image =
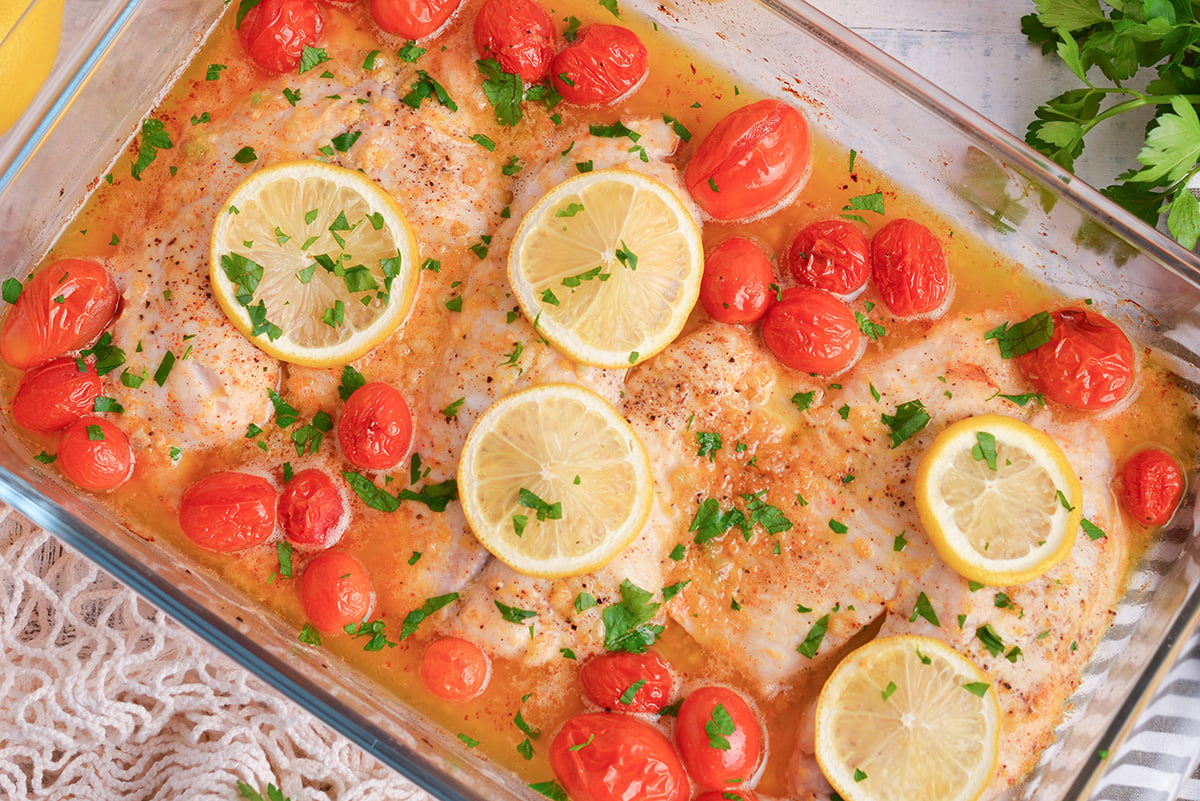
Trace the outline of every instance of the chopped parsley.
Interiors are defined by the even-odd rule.
[[[633,584],[628,578],[620,584],[621,601],[605,608],[602,614],[605,632],[605,646],[607,651],[623,651],[633,653],[642,653],[657,642],[665,627],[651,622],[661,604],[651,602],[652,593]]]
[[[892,448],[895,448],[926,427],[932,419],[919,399],[915,399],[899,405],[894,415],[881,414],[881,420],[890,430],[892,441]]]
[[[1052,337],[1054,326],[1053,319],[1049,312],[1043,311],[1035,314],[1025,320],[1015,324],[1004,323],[986,333],[984,339],[996,341],[1001,357],[1007,359],[1023,355],[1049,342]]]

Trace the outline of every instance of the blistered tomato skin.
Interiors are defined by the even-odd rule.
[[[278,505],[278,522],[288,542],[300,550],[322,550],[335,544],[345,527],[347,516],[347,509],[345,499],[335,483],[324,471],[317,469],[306,469],[295,474],[280,495]]]
[[[784,291],[782,300],[771,306],[763,322],[762,335],[766,345],[781,363],[795,370],[829,376],[842,372],[853,364],[862,353],[865,341],[852,311],[842,300],[825,291],[808,287],[794,287]]]
[[[410,40],[420,40],[437,33],[448,23],[462,4],[462,0],[370,0],[370,8],[372,16],[378,26],[385,31]]]
[[[1166,525],[1178,507],[1184,491],[1184,477],[1178,464],[1172,456],[1160,449],[1150,448],[1135,453],[1124,465],[1121,474],[1121,502],[1126,511],[1143,525],[1156,526]]]
[[[848,299],[855,296],[865,287],[870,274],[868,238],[858,227],[846,220],[822,220],[810,224],[796,233],[786,251],[785,265],[798,284],[814,287]]]
[[[735,236],[725,240],[712,249],[706,256],[700,291],[701,304],[710,317],[719,322],[737,324],[753,323],[761,319],[774,299],[774,291],[770,288],[775,279],[774,270],[767,254],[752,240]]]
[[[35,275],[24,287],[18,300],[9,311],[0,330],[0,355],[10,366],[24,370],[70,352],[82,349],[96,340],[115,314],[120,295],[110,274],[96,262],[78,259],[63,259],[50,264]]]
[[[257,65],[270,73],[285,73],[299,69],[304,48],[315,46],[325,23],[322,10],[315,0],[263,0],[247,12],[238,27],[238,35],[244,50]]]
[[[492,672],[491,660],[479,646],[467,640],[456,637],[443,637],[434,641],[427,647],[421,663],[421,675],[424,685],[433,694],[448,701],[459,702],[475,698],[482,694],[489,684]]]
[[[115,423],[97,416],[85,416],[70,424],[62,433],[58,446],[56,463],[63,476],[82,489],[95,492],[105,492],[118,488],[128,480],[132,472],[133,454],[128,438]]]
[[[689,775],[703,789],[720,790],[743,784],[755,776],[763,755],[763,737],[761,724],[753,709],[737,692],[724,687],[710,686],[694,690],[680,706],[676,731],[676,741]]]
[[[302,607],[309,622],[321,632],[330,633],[341,630],[348,625],[361,623],[367,619],[374,607],[376,595],[369,573],[363,564],[352,555],[338,551],[324,551],[316,556],[305,566],[298,583]]]
[[[684,181],[692,198],[709,217],[719,221],[746,221],[765,216],[793,200],[811,176],[811,139],[806,119],[799,110],[778,100],[762,100],[735,110],[718,122],[698,145],[685,170]]]
[[[93,364],[85,362],[83,371],[75,359],[64,358],[51,361],[25,374],[18,385],[12,404],[12,417],[22,427],[38,433],[53,433],[61,430],[94,410],[95,399],[101,394],[101,382]]]
[[[398,464],[405,456],[411,443],[413,431],[411,415],[407,402],[401,393],[390,385],[382,382],[371,382],[357,389],[346,402],[342,409],[337,428],[338,441],[345,459],[356,467],[371,470],[386,470]]]
[[[909,219],[896,219],[877,231],[870,241],[871,275],[888,309],[898,317],[918,317],[936,312],[947,304],[950,296],[951,283],[948,265],[940,242],[927,227]]]
[[[573,801],[685,801],[690,789],[685,770],[669,740],[655,728],[632,716],[604,713],[588,713],[569,718],[550,745],[550,761],[556,778]]]
[[[620,712],[642,712],[657,713],[670,702],[674,690],[675,678],[669,665],[654,650],[640,654],[621,652],[611,652],[595,657],[584,664],[580,671],[580,678],[587,698],[602,708]],[[644,681],[628,703],[621,700],[628,690],[639,681]]]
[[[210,475],[195,482],[183,493],[180,506],[179,521],[184,534],[197,545],[211,551],[227,553],[239,551],[266,541],[275,530],[277,493],[276,488],[266,479],[257,475],[233,471],[227,471]]]
[[[608,105],[619,101],[640,87],[648,73],[648,51],[635,33],[621,26],[605,24],[591,24],[580,29],[575,41],[556,53],[550,67],[552,85],[568,103],[590,106]]]
[[[1049,342],[1016,358],[1017,364],[1037,390],[1053,401],[1081,411],[1097,411],[1109,408],[1125,399],[1133,389],[1135,376],[1135,361],[1132,343],[1119,327],[1099,314],[1079,308],[1069,308],[1052,312],[1053,331]]]
[[[546,10],[533,0],[487,0],[478,11],[473,29],[476,46],[483,57],[495,59],[503,71],[519,75],[525,83],[539,83],[547,77],[558,43],[553,22]]]

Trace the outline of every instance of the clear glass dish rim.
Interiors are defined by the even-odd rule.
[[[0,499],[38,526],[44,528],[180,624],[365,751],[433,795],[446,801],[480,801],[469,788],[431,767],[380,726],[347,707],[332,694],[201,603],[187,595],[86,522],[39,493],[30,483],[0,465]],[[881,84],[940,117],[971,142],[1035,182],[1063,188],[1061,197],[1168,271],[1200,288],[1200,257],[1149,226],[1081,180],[1039,154],[1018,138],[803,0],[746,0],[762,7],[865,69]],[[116,2],[112,21],[81,49],[56,85],[42,88],[53,95],[35,100],[29,111],[38,117],[6,165],[0,163],[0,192],[4,191],[48,135],[85,85],[89,76],[130,23],[143,0]],[[1200,584],[1193,586],[1179,606],[1161,642],[1099,739],[1103,751],[1116,746],[1136,721],[1136,715],[1168,672],[1191,630],[1200,624]],[[1099,777],[1106,761],[1099,750],[1090,757],[1062,799],[1082,799]]]

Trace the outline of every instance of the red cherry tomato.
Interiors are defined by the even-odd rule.
[[[113,279],[101,265],[91,261],[75,259],[63,259],[50,264],[35,275],[24,287],[20,296],[0,327],[0,356],[10,365],[19,369],[27,369],[68,352],[84,348],[97,338],[115,314],[119,298],[119,294]]]
[[[276,518],[276,489],[269,481],[258,475],[228,471],[210,475],[195,482],[183,493],[179,515],[180,525],[185,535],[200,547],[217,552],[235,552],[263,542],[274,532]]]
[[[490,680],[492,669],[490,660],[486,653],[475,644],[467,640],[456,637],[443,637],[433,642],[426,648],[421,665],[421,677],[427,689],[438,697],[455,702],[469,700],[478,696],[485,690]]]
[[[758,718],[751,706],[737,693],[725,687],[709,686],[693,691],[680,706],[676,732],[676,741],[690,776],[703,789],[727,789],[733,784],[750,780],[755,773],[763,756],[763,732]]]
[[[795,370],[829,376],[841,372],[853,364],[861,353],[864,340],[852,311],[843,301],[825,291],[808,287],[794,287],[785,291],[781,301],[772,305],[763,322],[762,331],[764,342],[781,363]]]
[[[299,580],[300,599],[307,619],[321,632],[336,632],[348,625],[361,623],[369,617],[375,605],[375,591],[367,569],[358,559],[351,555],[340,551],[326,551],[319,554],[307,564]]]
[[[477,48],[484,57],[496,59],[503,71],[518,74],[525,83],[538,83],[546,78],[558,44],[553,22],[548,13],[534,0],[488,0],[479,9],[474,26],[474,38]]]
[[[372,382],[359,388],[352,394],[343,407],[337,429],[338,440],[345,458],[356,467],[372,470],[384,470],[395,466],[406,454],[411,443],[413,430],[410,410],[402,394],[388,383]]]
[[[98,492],[111,490],[123,485],[132,473],[133,455],[129,441],[123,431],[113,422],[97,416],[84,416],[68,426],[63,432],[59,442],[56,462],[62,475],[81,489]]]
[[[280,526],[289,543],[302,550],[322,550],[333,545],[344,531],[348,519],[345,499],[332,479],[324,472],[318,469],[306,469],[295,474],[281,493],[278,504],[278,518]]]
[[[798,109],[780,101],[767,99],[739,108],[720,120],[698,145],[685,170],[684,181],[693,199],[711,218],[722,221],[749,220],[765,216],[791,201],[806,183],[811,173],[811,140],[806,119]]]
[[[760,319],[766,312],[775,296],[769,285],[775,280],[774,270],[769,258],[756,243],[743,237],[734,236],[723,241],[707,254],[700,291],[700,299],[704,309],[716,321],[726,323],[751,323]]]
[[[913,317],[936,311],[946,303],[950,292],[950,276],[946,260],[939,241],[927,227],[908,219],[897,219],[887,224],[874,235],[870,243],[872,277],[888,308],[899,317]]]
[[[370,11],[377,25],[383,30],[409,40],[419,40],[433,35],[441,30],[454,15],[462,4],[462,0],[370,0]]]
[[[819,288],[843,297],[852,296],[864,287],[869,277],[869,244],[866,236],[858,227],[846,220],[822,220],[811,224],[797,232],[786,252],[785,262],[792,276],[799,284]]]
[[[642,654],[619,652],[607,653],[589,660],[579,671],[585,695],[594,703],[607,709],[624,712],[658,712],[669,703],[674,687],[674,676],[668,664],[656,652],[648,651]],[[643,682],[629,702],[622,701],[622,696],[639,681]]]
[[[568,720],[550,744],[550,762],[556,777],[572,801],[683,801],[689,794],[687,775],[672,745],[658,730],[634,717],[619,714],[591,713],[578,715]]]
[[[553,86],[567,102],[579,105],[607,105],[617,102],[633,92],[643,83],[648,73],[648,52],[636,34],[621,26],[605,24],[591,24],[580,29],[575,41],[557,53],[550,66],[550,75]]]
[[[695,801],[758,801],[758,797],[753,793],[749,791],[741,791],[725,790],[721,791],[713,790],[700,794]]]
[[[25,374],[18,385],[12,404],[12,416],[21,427],[40,433],[56,432],[93,411],[95,399],[101,394],[101,382],[94,365],[87,362],[81,371],[75,359],[65,358],[49,362]]]
[[[1134,381],[1134,354],[1131,342],[1120,328],[1099,314],[1081,309],[1063,309],[1052,313],[1053,331],[1049,342],[1018,357],[1017,364],[1039,392],[1059,403],[1078,410],[1101,410],[1117,404],[1131,391]]]
[[[1161,450],[1150,448],[1138,452],[1125,463],[1121,473],[1121,500],[1125,510],[1144,525],[1163,526],[1170,520],[1179,504],[1184,490],[1184,482],[1182,472],[1173,457]]]
[[[320,6],[313,0],[263,0],[247,12],[238,27],[238,35],[244,49],[254,62],[269,72],[284,73],[297,70],[305,47],[315,45],[324,26],[324,19]]]

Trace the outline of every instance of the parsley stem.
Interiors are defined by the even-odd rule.
[[[1170,105],[1173,97],[1179,97],[1194,105],[1200,105],[1200,95],[1146,95],[1127,89],[1110,89],[1096,88],[1096,91],[1129,93],[1135,95],[1132,99],[1116,104],[1101,112],[1088,121],[1080,120],[1081,125],[1085,134],[1102,122],[1129,111],[1148,106]]]

